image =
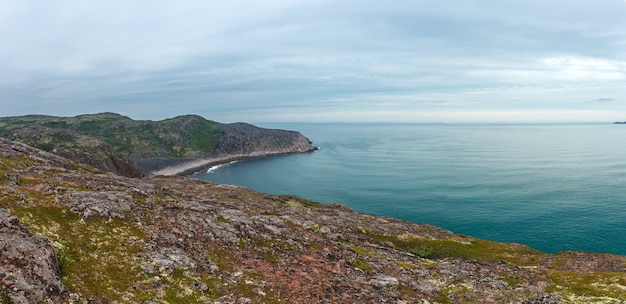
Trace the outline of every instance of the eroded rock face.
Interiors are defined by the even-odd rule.
[[[66,289],[62,282],[59,267],[54,249],[49,240],[42,236],[32,236],[25,227],[21,225],[16,217],[12,216],[4,209],[0,208],[0,290],[14,303],[39,303],[47,299],[59,302],[64,296]]]

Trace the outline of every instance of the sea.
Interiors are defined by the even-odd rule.
[[[602,124],[362,124],[283,123],[279,124],[258,124],[263,127],[296,130],[308,137],[320,149],[312,153],[275,156],[250,159],[214,167],[193,177],[218,183],[233,184],[272,194],[291,194],[322,203],[342,203],[359,212],[396,218],[413,222],[432,224],[456,233],[495,241],[521,243],[545,252],[554,253],[569,250],[578,250],[626,255],[626,125]]]

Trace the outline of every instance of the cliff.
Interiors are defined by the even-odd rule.
[[[183,164],[198,164],[198,168],[225,159],[237,159],[259,156],[289,153],[301,153],[311,151],[315,149],[307,138],[297,132],[282,130],[265,129],[242,123],[223,124],[207,120],[199,116],[191,115],[181,116],[160,121],[136,120],[114,113],[103,113],[68,117],[39,116],[35,115],[0,118],[0,137],[22,142],[94,167],[121,175],[132,177],[147,175],[170,166],[179,166]],[[185,166],[183,171],[197,169],[192,166]]]
[[[621,303],[626,302],[626,257],[582,252],[542,253],[523,245],[493,242],[460,235],[428,225],[357,213],[342,205],[323,205],[293,196],[276,196],[259,193],[240,187],[214,184],[178,176],[146,178],[130,178],[103,172],[21,143],[0,139],[0,261],[0,297],[3,303],[40,303],[45,300],[56,303],[420,303]]]

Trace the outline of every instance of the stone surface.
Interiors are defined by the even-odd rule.
[[[39,303],[45,299],[49,299],[58,301],[64,297],[66,289],[62,282],[56,255],[53,247],[49,240],[41,236],[32,236],[28,230],[22,225],[16,217],[12,216],[4,209],[0,208],[0,291],[14,303]]]

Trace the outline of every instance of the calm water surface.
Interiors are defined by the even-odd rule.
[[[282,128],[300,131],[322,149],[314,153],[261,158],[233,163],[194,177],[215,182],[242,185],[259,191],[276,194],[293,194],[323,203],[340,202],[360,212],[389,216],[415,222],[433,224],[458,233],[491,240],[523,243],[545,252],[556,252],[571,249],[622,254],[626,252],[626,125],[410,125],[380,124],[266,124],[262,127]]]

